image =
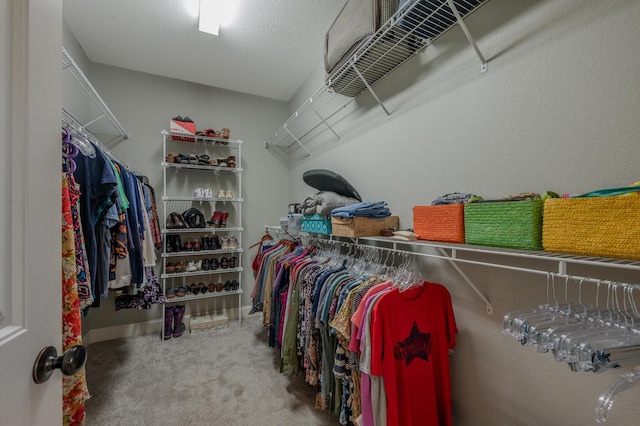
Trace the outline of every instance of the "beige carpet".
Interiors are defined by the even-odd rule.
[[[86,406],[88,425],[316,425],[339,425],[337,417],[314,409],[315,390],[299,376],[288,378],[279,373],[278,351],[267,346],[266,335],[261,325],[261,315],[255,315],[244,321],[241,328],[236,320],[231,322],[229,328],[196,335],[185,333],[182,337],[162,342],[158,336],[152,335],[96,343],[89,346],[86,368],[89,388],[92,395]]]

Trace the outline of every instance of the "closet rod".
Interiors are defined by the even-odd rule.
[[[89,132],[68,112],[62,107],[62,121],[68,130],[75,134],[88,140],[94,144],[107,156],[112,160],[129,169],[129,165],[127,163],[123,162],[93,135]]]
[[[321,241],[327,241],[334,242],[338,244],[344,243],[347,244],[352,244],[358,247],[377,249],[383,251],[387,251],[404,255],[430,257],[449,261],[451,263],[467,284],[485,304],[486,308],[486,312],[489,316],[493,314],[493,308],[491,303],[488,299],[460,268],[451,262],[459,260],[445,255],[438,255],[423,253],[401,250],[394,248],[366,245],[350,242],[343,242],[330,239]],[[475,263],[477,262],[469,261]]]

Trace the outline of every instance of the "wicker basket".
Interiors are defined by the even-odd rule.
[[[413,220],[414,232],[419,235],[419,239],[423,240],[449,242],[456,243],[465,243],[464,214],[464,204],[442,204],[444,205],[422,206],[413,206]]]
[[[602,197],[555,199],[547,199],[544,206],[543,243],[544,249],[548,251],[586,255],[640,260],[640,197],[634,196],[616,196],[612,197]]]
[[[541,236],[542,232],[542,200],[536,199],[534,200],[487,202],[466,204],[464,208],[465,240],[469,244],[519,249],[542,250]]]

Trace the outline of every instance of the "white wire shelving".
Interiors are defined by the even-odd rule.
[[[337,128],[351,110],[350,104],[362,93],[366,91],[370,93],[384,112],[388,118],[391,113],[371,87],[413,56],[419,53],[457,24],[461,27],[465,35],[481,61],[481,72],[487,71],[487,62],[476,44],[463,19],[488,0],[408,0],[399,7],[396,13],[373,34],[361,42],[348,59],[335,69],[327,79],[280,127],[265,143],[265,147],[284,162],[289,162],[311,156],[314,150],[333,142],[338,142],[342,140]]]
[[[65,85],[65,113],[73,117],[80,126],[80,131],[102,134],[113,135],[127,140],[130,136],[106,104],[83,72],[63,46],[62,48],[62,68]]]

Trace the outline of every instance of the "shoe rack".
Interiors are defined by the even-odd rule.
[[[242,224],[241,155],[242,141],[217,137],[181,135],[163,131],[163,160],[161,164],[163,171],[163,227],[161,231],[163,239],[161,280],[163,291],[167,299],[167,307],[185,305],[188,312],[191,302],[214,298],[237,296],[239,322],[241,325],[242,270]],[[219,311],[222,304],[209,302],[206,307],[209,312]],[[162,334],[163,340],[168,338],[165,322],[166,309],[163,309]]]

